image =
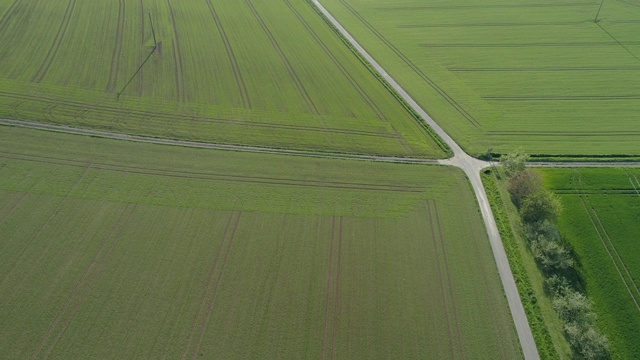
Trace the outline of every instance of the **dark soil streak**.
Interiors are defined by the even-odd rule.
[[[200,322],[200,317],[207,299],[207,295],[208,295],[213,285],[214,274],[216,273],[217,266],[219,258],[222,253],[227,236],[228,231],[232,222],[235,213],[231,213],[229,216],[223,232],[219,246],[212,266],[210,270],[209,275],[207,279],[207,284],[194,318],[185,349],[181,358],[184,359],[187,355],[190,349],[193,338],[194,333],[198,323]]]
[[[32,83],[33,82],[39,83],[43,81],[53,62],[54,61],[60,46],[65,37],[68,26],[73,13],[75,8],[76,0],[70,0],[68,4],[61,24],[58,30],[54,39],[53,43],[49,49],[45,59],[36,73],[32,79]]]
[[[451,273],[449,269],[448,262],[444,237],[438,211],[437,203],[433,200],[433,205],[438,231],[439,236],[442,249],[444,262],[445,266],[445,271],[447,275],[447,280],[449,289],[449,293],[452,305],[454,317],[458,340],[461,352],[462,359],[465,359],[464,342],[461,333],[458,312],[456,304],[455,297],[453,289],[453,283],[451,279]]]
[[[451,359],[455,359],[454,338],[452,331],[450,322],[449,311],[446,299],[446,293],[444,287],[444,281],[442,275],[437,244],[435,229],[431,207],[428,200],[426,203],[428,214],[429,222],[434,248],[434,253],[436,261],[436,265],[438,272],[439,281],[442,298],[445,312],[448,334],[449,343],[450,347]]]
[[[115,38],[115,42],[112,54],[111,64],[108,83],[106,89],[107,92],[113,92],[116,90],[120,65],[124,32],[125,18],[125,4],[124,0],[119,0],[118,7],[118,13],[117,26]]]
[[[225,270],[233,245],[235,237],[242,214],[242,212],[238,212],[234,226],[234,227],[230,235],[226,253],[221,265],[218,277],[214,287],[212,295],[208,305],[206,317],[201,325],[195,350],[194,350],[192,358],[194,359],[198,357],[199,350],[203,340],[205,331],[210,319],[211,314],[218,290],[223,278]]]
[[[330,246],[329,259],[328,263],[326,295],[325,304],[325,310],[323,324],[322,352],[322,359],[324,360],[326,357],[326,348],[327,338],[329,330],[329,318],[331,298],[330,294],[333,288],[333,279],[332,275],[333,263],[333,258],[335,238],[336,219],[334,215],[332,220]]]
[[[356,17],[380,40],[401,59],[421,78],[437,92],[466,119],[467,119],[469,123],[475,127],[480,127],[481,125],[463,106],[458,103],[441,88],[419,68],[387,39],[379,32],[350,5],[344,0],[339,1]]]
[[[182,55],[180,50],[179,35],[177,28],[174,11],[170,0],[167,0],[168,7],[170,14],[173,30],[175,38],[172,44],[175,75],[177,102],[185,102],[186,97],[184,92],[185,88],[184,81],[184,75]]]
[[[316,115],[320,115],[320,114],[317,108],[297,74],[295,70],[279,45],[277,41],[255,8],[250,0],[245,0],[251,11],[265,34],[281,59],[298,90],[311,112]]]
[[[215,24],[221,36],[229,59],[236,83],[245,109],[251,109],[251,101],[243,78],[241,69],[240,68],[232,46],[220,19],[215,9],[210,0],[206,1]]]

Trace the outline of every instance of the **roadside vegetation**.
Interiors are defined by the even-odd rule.
[[[558,229],[557,220],[562,211],[562,206],[557,196],[545,189],[540,174],[536,171],[525,166],[529,156],[519,152],[502,157],[502,161],[508,193],[519,214],[522,226],[522,234],[538,268],[544,276],[544,288],[558,317],[562,322],[562,329],[575,357],[585,359],[604,359],[609,357],[607,338],[598,330],[595,314],[592,310],[592,304],[585,294],[583,282],[575,266],[576,262],[572,250]],[[530,311],[534,325],[539,317],[532,311]],[[546,337],[540,336],[543,341]]]

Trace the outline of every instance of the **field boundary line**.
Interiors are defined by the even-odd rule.
[[[195,315],[189,335],[187,339],[187,344],[183,353],[180,359],[184,359],[188,353],[190,349],[191,343],[193,339],[193,334],[199,322],[199,318],[202,311],[213,282],[215,271],[217,268],[217,264],[223,249],[227,236],[228,231],[233,218],[234,213],[232,212],[228,217],[221,239],[214,261],[208,276],[206,286],[202,297]]]
[[[243,211],[238,211],[234,226],[229,238],[225,255],[221,263],[218,277],[214,287],[213,292],[209,301],[205,318],[200,327],[198,338],[193,354],[192,359],[196,359],[201,345],[204,338],[205,331],[210,319],[213,308],[220,284],[222,282],[224,274],[233,245],[240,220]]]
[[[252,107],[250,99],[242,73],[233,49],[220,18],[218,14],[210,0],[206,0],[207,5],[222,39],[227,55],[229,59],[233,74],[245,109],[251,109]]]
[[[277,40],[271,32],[266,24],[254,6],[251,0],[245,0],[245,1],[264,33],[268,38],[275,51],[276,51],[288,72],[303,99],[312,113],[316,115],[321,115],[312,99],[308,93],[303,83],[277,41]]]
[[[332,218],[329,255],[327,281],[326,291],[325,308],[324,316],[323,321],[323,330],[321,354],[321,358],[324,360],[326,357],[327,336],[328,336],[330,306],[331,300],[331,292],[334,287],[333,284],[333,278],[332,274],[333,266],[333,258],[335,238],[336,221],[336,217],[334,215]]]
[[[443,164],[441,160],[420,158],[386,156],[344,153],[337,153],[264,147],[192,141],[161,138],[127,134],[97,130],[77,128],[66,126],[7,119],[0,119],[0,125],[28,128],[49,131],[111,139],[165,145],[199,148],[258,153],[263,153],[324,158],[344,159],[393,163],[434,164]]]
[[[589,219],[609,257],[615,268],[624,286],[627,290],[638,311],[640,311],[640,305],[633,294],[624,277],[609,248],[606,244],[603,237],[594,220],[584,199],[583,195],[580,194],[580,190],[576,187],[576,192],[578,193],[579,197],[584,209],[587,213]]]
[[[168,9],[170,14],[171,22],[174,34],[174,38],[172,42],[173,58],[175,64],[174,66],[174,70],[176,86],[176,96],[178,102],[185,102],[185,96],[184,92],[185,88],[184,81],[184,73],[182,55],[180,50],[179,37],[175,16],[173,8],[171,4],[171,0],[167,0]]]
[[[475,127],[482,127],[481,123],[476,119],[462,106],[428,76],[409,59],[385,37],[379,32],[350,5],[344,0],[339,1],[366,27],[381,41],[403,61],[421,78],[439,94],[446,101],[462,115],[469,123]]]
[[[368,191],[418,193],[424,192],[425,188],[420,186],[366,183],[331,181],[321,181],[302,179],[253,176],[224,174],[218,173],[207,173],[148,168],[136,166],[128,166],[98,163],[94,161],[91,167],[94,170],[100,170],[134,174],[151,175],[178,178],[183,178],[199,180],[229,182],[248,183],[272,185],[291,186],[322,188],[344,189]],[[45,156],[31,156],[31,158],[24,156],[13,156],[9,153],[0,152],[0,158],[31,162],[73,167],[87,167],[82,161],[73,162]]]
[[[448,334],[449,346],[451,355],[451,359],[455,359],[455,353],[454,336],[452,331],[451,326],[450,312],[446,297],[446,292],[444,288],[444,283],[440,261],[439,251],[437,245],[437,237],[434,224],[434,218],[429,200],[427,200],[426,204],[428,215],[430,229],[431,233],[432,241],[434,248],[434,253],[438,275],[441,294],[442,299],[444,308],[444,312],[446,319]]]
[[[31,81],[37,83],[39,83],[43,81],[51,66],[59,50],[59,48],[65,37],[67,29],[75,8],[76,0],[69,0],[62,22],[56,34],[53,42],[47,53],[43,62]]]
[[[147,120],[154,117],[158,119],[173,120],[197,121],[239,126],[258,127],[299,131],[320,132],[334,133],[357,136],[381,137],[386,138],[397,139],[397,134],[393,134],[361,130],[345,129],[325,127],[304,126],[289,124],[279,124],[255,122],[238,119],[231,119],[215,117],[203,117],[142,111],[120,109],[108,106],[91,104],[65,100],[58,100],[45,97],[37,97],[20,94],[5,93],[0,91],[0,97],[17,99],[54,104],[58,106],[63,105],[71,107],[77,107],[85,113],[91,110],[112,115],[115,114],[122,115],[125,119],[132,115],[141,117],[139,121]],[[19,122],[22,120],[4,119],[0,119],[0,122],[9,121]],[[152,52],[146,57],[148,58],[154,53]],[[47,120],[55,122],[53,118]],[[140,71],[144,67],[139,67]],[[61,125],[52,125],[55,126],[63,126]]]
[[[122,233],[127,226],[135,210],[137,205],[134,205],[132,210],[129,210],[132,204],[129,203],[125,205],[120,214],[105,237],[100,247],[67,298],[66,302],[61,307],[37,346],[31,358],[34,359],[38,358],[45,345],[49,343],[43,358],[47,358],[65,331],[79,307],[83,302],[86,296],[116,244]],[[51,337],[61,321],[64,323],[51,341]]]
[[[117,87],[121,57],[124,32],[126,4],[124,0],[118,0],[118,14],[116,31],[114,48],[113,49],[109,75],[106,91],[109,92],[113,92]]]
[[[432,200],[435,215],[443,256],[447,278],[448,285],[450,298],[451,300],[454,317],[456,330],[461,353],[462,360],[466,358],[465,354],[463,338],[462,338],[459,320],[459,316],[456,304],[454,291],[453,288],[453,283],[451,279],[451,273],[449,268],[448,263],[446,248],[441,224],[439,216],[438,207],[436,201]]]

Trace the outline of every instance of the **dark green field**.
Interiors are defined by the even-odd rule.
[[[640,40],[640,3],[636,1],[605,1],[596,23],[595,17],[602,2],[595,0],[548,1],[494,0],[489,1],[445,0],[424,1],[420,0],[320,0],[323,4],[363,46],[459,144],[472,154],[483,154],[491,147],[495,153],[508,153],[519,147],[529,154],[576,155],[640,155],[640,124],[637,120],[640,109]]]
[[[7,127],[0,128],[0,358],[260,358],[452,358],[521,358],[520,348],[484,227],[467,179],[460,170],[451,167],[390,164],[193,149],[102,139]]]
[[[632,359],[640,357],[640,343],[637,333],[640,323],[640,247],[638,241],[640,234],[640,170],[636,169],[549,169],[541,170],[545,178],[545,185],[560,197],[564,208],[560,221],[560,229],[574,248],[579,260],[579,268],[586,284],[587,293],[594,303],[594,309],[598,316],[598,324],[611,342],[613,357],[617,359]]]

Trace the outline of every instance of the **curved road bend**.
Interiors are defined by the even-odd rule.
[[[313,0],[314,4],[326,17],[348,40],[357,50],[385,79],[402,97],[428,124],[446,143],[452,150],[454,154],[453,158],[439,161],[443,164],[456,166],[465,172],[471,183],[478,201],[488,234],[491,246],[515,325],[525,359],[530,360],[538,360],[539,356],[536,346],[517,288],[489,203],[487,196],[481,181],[480,172],[482,168],[487,167],[488,163],[473,158],[464,152],[461,148],[406,92],[364,49],[327,10],[317,0]]]

